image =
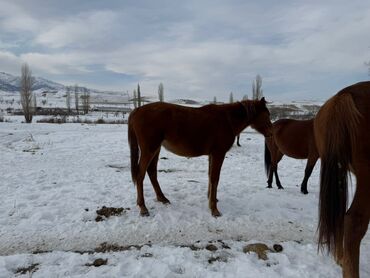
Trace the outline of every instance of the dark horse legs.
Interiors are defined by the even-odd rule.
[[[170,203],[163,193],[158,182],[157,177],[157,166],[159,155],[159,148],[156,152],[151,152],[146,150],[142,150],[140,157],[139,167],[139,171],[136,184],[137,190],[137,204],[140,209],[140,215],[144,216],[148,216],[149,214],[148,210],[145,205],[144,195],[143,190],[143,181],[145,176],[145,172],[147,172],[151,181],[152,185],[157,197],[157,200],[165,204]],[[212,215],[216,217],[221,216],[221,214],[218,210],[217,205],[217,190],[220,174],[221,169],[224,159],[225,155],[224,153],[220,154],[216,153],[209,156],[209,185],[208,189],[209,207],[211,210]]]
[[[314,156],[316,157],[310,157],[308,158],[305,170],[305,175],[303,180],[301,184],[301,192],[304,194],[308,194],[307,185],[308,180],[310,177],[312,173],[314,167],[318,159],[318,156]]]
[[[216,217],[221,216],[221,213],[218,211],[217,206],[217,190],[220,174],[221,169],[224,159],[225,155],[224,153],[222,154],[213,154],[209,155],[209,184],[208,191],[209,203],[209,207],[211,210],[212,215]]]
[[[271,166],[270,172],[269,173],[269,177],[267,182],[268,184],[267,188],[272,188],[273,176],[275,175],[276,184],[279,190],[280,189],[284,189],[282,185],[281,184],[278,174],[277,170],[277,166]]]
[[[241,147],[239,146],[241,146],[239,141],[240,139],[240,135],[241,134],[237,135],[237,146]]]
[[[143,190],[143,183],[145,176],[145,174],[152,160],[155,155],[155,152],[150,152],[146,150],[142,150],[140,156],[139,169],[136,182],[137,194],[137,205],[139,206],[140,210],[140,215],[143,216],[148,216],[149,214],[148,210],[145,205],[144,195]]]
[[[275,174],[275,178],[278,189],[283,189],[283,187],[281,184],[278,174],[277,170],[278,168],[278,164],[284,155],[279,151],[276,152],[278,153],[272,154],[272,160],[271,167],[269,173],[268,182],[267,180],[268,185],[267,188],[272,188],[273,177]],[[314,167],[318,159],[318,155],[316,154],[310,156],[307,161],[304,178],[301,184],[301,192],[304,194],[308,194],[307,185],[308,180],[310,177],[312,173]]]
[[[343,276],[347,278],[359,278],[359,264],[360,244],[362,239],[367,232],[370,216],[370,210],[368,204],[368,196],[370,196],[370,188],[369,184],[370,176],[370,168],[365,171],[357,173],[357,183],[356,192],[351,206],[347,212],[344,219],[344,227],[343,256],[341,261],[337,256],[343,267]]]
[[[271,152],[272,157],[268,180],[267,182],[268,184],[267,188],[272,188],[273,176],[275,173],[275,179],[278,189],[284,189],[282,185],[281,184],[277,170],[279,161],[282,159],[283,155],[280,151],[276,150],[276,152]]]
[[[162,204],[167,204],[171,202],[166,198],[161,189],[157,178],[157,167],[159,155],[159,150],[152,160],[148,167],[147,172],[148,174],[154,190],[158,201],[164,203]]]

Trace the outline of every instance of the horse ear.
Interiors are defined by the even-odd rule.
[[[264,103],[266,103],[265,97],[262,97],[260,101]]]

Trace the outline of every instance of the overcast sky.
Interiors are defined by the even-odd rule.
[[[202,1],[198,0],[190,1],[161,0],[151,1],[110,1],[92,0],[80,1],[68,0],[58,1],[0,0],[0,71],[19,75],[21,63],[27,62],[35,74],[67,85],[76,83],[93,88],[132,92],[139,81],[144,95],[155,95],[161,81],[164,85],[166,99],[186,97],[208,99],[228,100],[231,90],[237,100],[246,94],[251,95],[252,82],[257,73],[262,76],[265,97],[271,100],[300,100],[311,99],[324,100],[345,86],[363,80],[369,79],[368,70],[364,63],[370,60],[370,1],[273,1]]]

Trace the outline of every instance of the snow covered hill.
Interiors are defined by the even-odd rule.
[[[20,86],[20,78],[19,76],[15,76],[4,72],[0,72],[0,89],[1,91],[10,92],[19,92]],[[41,77],[35,77],[35,82],[33,88],[34,90],[53,91],[58,91],[64,89],[65,86],[61,84],[51,81]]]

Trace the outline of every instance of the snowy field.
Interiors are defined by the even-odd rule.
[[[284,157],[279,166],[280,177],[285,190],[267,189],[263,158],[264,152],[264,141],[262,136],[249,129],[241,135],[241,147],[233,147],[228,153],[222,169],[218,193],[218,207],[223,215],[216,219],[211,216],[206,198],[208,161],[206,157],[188,159],[176,156],[162,149],[160,157],[158,178],[165,196],[171,201],[171,205],[164,205],[155,201],[155,194],[147,178],[144,187],[147,206],[150,212],[150,217],[140,217],[136,202],[136,189],[131,181],[126,125],[36,124],[0,123],[0,201],[0,277],[301,277],[341,277],[341,270],[330,257],[317,253],[316,234],[318,207],[319,162],[316,166],[308,185],[309,195],[302,195],[298,186],[303,178],[305,162]],[[260,260],[255,253],[244,253],[243,248],[248,244],[257,242],[265,243],[270,247],[277,243],[283,245],[283,251],[279,253],[268,252],[268,260]],[[370,277],[370,232],[363,241],[361,252],[361,277]],[[96,222],[96,210],[104,206],[125,208],[122,214]],[[104,265],[98,267],[91,265],[98,258],[107,259]]]

